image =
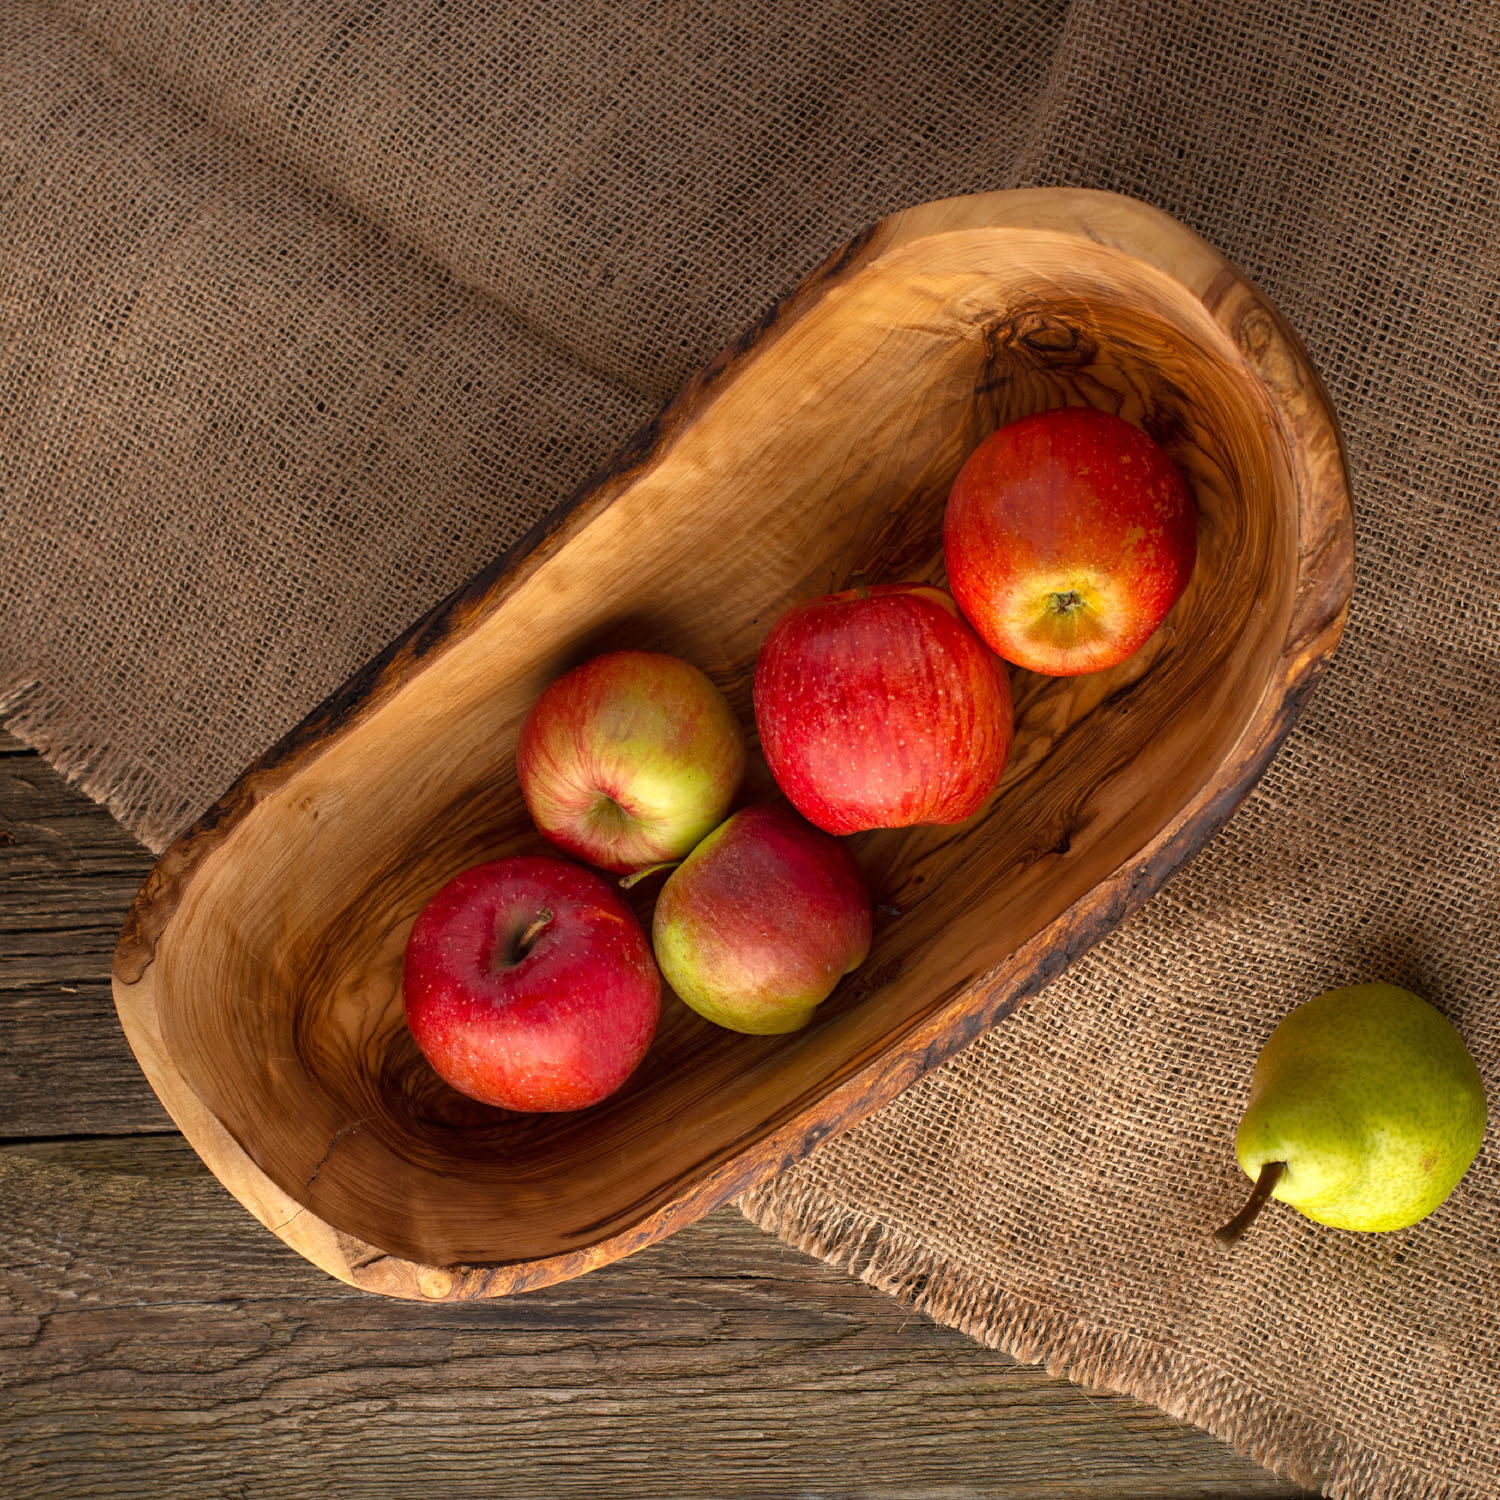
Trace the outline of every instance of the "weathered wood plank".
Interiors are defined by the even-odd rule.
[[[0,1149],[0,1195],[8,1208],[0,1309],[0,1437],[9,1496],[303,1496],[317,1489],[387,1496],[551,1495],[1170,1496],[1289,1496],[1298,1493],[1194,1431],[1135,1404],[1086,1392],[1004,1359],[759,1234],[730,1209],[635,1257],[580,1280],[514,1298],[471,1304],[413,1304],[361,1295],[322,1275],[253,1223],[176,1138],[55,1143]]]
[[[120,1030],[109,987],[109,959],[128,905],[152,864],[152,856],[100,808],[75,791],[39,757],[0,730],[0,1137],[169,1130],[172,1124],[143,1077]]]
[[[6,1497],[304,1496],[319,1490],[387,1496],[756,1495],[905,1496],[1291,1496],[1298,1493],[1200,1433],[1135,1404],[1083,1391],[994,1354],[760,1234],[727,1209],[647,1252],[581,1280],[508,1300],[458,1305],[403,1303],[361,1295],[324,1276],[264,1231],[224,1192],[185,1143],[170,1128],[120,1035],[105,976],[116,927],[151,857],[36,757],[0,733],[0,1138],[0,1204],[0,1472]]]

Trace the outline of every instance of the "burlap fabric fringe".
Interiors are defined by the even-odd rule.
[[[1264,284],[1304,334],[1342,413],[1356,482],[1360,577],[1349,634],[1328,680],[1264,782],[1225,834],[1151,905],[1018,1015],[873,1119],[745,1202],[755,1221],[997,1346],[1199,1422],[1261,1461],[1336,1494],[1462,1497],[1493,1493],[1500,1466],[1500,1159],[1493,1137],[1456,1198],[1424,1225],[1391,1237],[1336,1236],[1277,1210],[1232,1257],[1204,1238],[1242,1192],[1228,1145],[1255,1049],[1285,1008],[1331,982],[1378,975],[1420,987],[1461,1026],[1500,1098],[1500,913],[1494,872],[1500,836],[1497,440],[1500,430],[1495,84],[1500,25],[1488,6],[1166,3],[568,5],[392,0],[361,5],[1,3],[0,102],[0,713],[157,847],[353,668],[560,498],[692,372],[828,250],[887,210],[956,192],[1050,181],[1113,188],[1147,198],[1195,227]]]

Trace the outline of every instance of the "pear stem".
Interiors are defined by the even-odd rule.
[[[649,876],[660,871],[670,869],[681,863],[681,859],[656,863],[645,867],[621,878],[618,883],[621,889],[631,889],[638,883]]]
[[[1215,1233],[1214,1238],[1227,1245],[1235,1243],[1246,1231],[1268,1201],[1286,1169],[1287,1163],[1283,1161],[1267,1161],[1261,1168],[1250,1197],[1239,1213]]]

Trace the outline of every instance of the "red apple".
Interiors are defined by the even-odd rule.
[[[820,828],[835,834],[924,823],[955,824],[976,812],[996,786],[1008,754],[1014,727],[1006,672],[962,619],[948,594],[924,584],[902,583],[850,590],[806,602],[783,614],[763,643],[755,669],[754,706],[762,747],[775,780],[797,810]]]
[[[661,981],[644,931],[628,907],[601,876],[554,857],[519,857],[478,865],[457,876],[436,894],[417,917],[404,954],[403,1000],[408,1028],[430,1065],[455,1089],[484,1103],[519,1111],[563,1111],[594,1104],[619,1088],[643,1057],[656,1029]]]
[[[1074,675],[1115,665],[1133,654],[1154,632],[1187,585],[1196,557],[1196,516],[1192,497],[1178,468],[1153,439],[1120,417],[1093,408],[1053,409],[1020,419],[991,434],[968,458],[952,486],[945,514],[944,541],[949,584],[964,614],[992,649],[1011,663],[1047,675]]]
[[[745,767],[745,738],[725,697],[699,669],[671,655],[621,650],[593,658],[555,680],[534,703],[520,730],[517,762],[522,794],[539,831],[558,848],[603,869],[623,874],[683,857],[726,816]]]
[[[780,805],[745,808],[708,836],[671,875],[659,895],[653,922],[653,943],[664,978],[689,1007],[710,1021],[736,1031],[755,1034],[785,1033],[802,1028],[844,975],[864,961],[872,939],[872,909],[867,885],[846,848]]]

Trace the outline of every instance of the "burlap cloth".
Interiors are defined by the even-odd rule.
[[[1205,1238],[1245,1188],[1229,1148],[1255,1050],[1283,1010],[1331,983],[1376,975],[1419,987],[1461,1026],[1500,1099],[1500,930],[1494,869],[1500,842],[1500,549],[1496,92],[1500,23],[1490,5],[1021,0],[944,6],[812,0],[611,6],[598,1],[207,0],[0,2],[0,621],[0,713],[155,847],[375,649],[556,502],[688,376],[835,245],[886,211],[949,193],[1049,182],[1114,187],[1180,216],[1259,280],[1298,326],[1330,384],[1348,439],[1356,490],[1360,572],[1351,627],[1330,675],[1263,783],[1223,836],[1146,909],[1019,1014],[867,1123],[745,1202],[755,1221],[1021,1358],[1158,1403],[1288,1474],[1337,1494],[1467,1496],[1494,1493],[1500,1468],[1500,1156],[1494,1136],[1455,1198],[1418,1228],[1374,1238],[1324,1232],[1279,1206],[1232,1255]]]

